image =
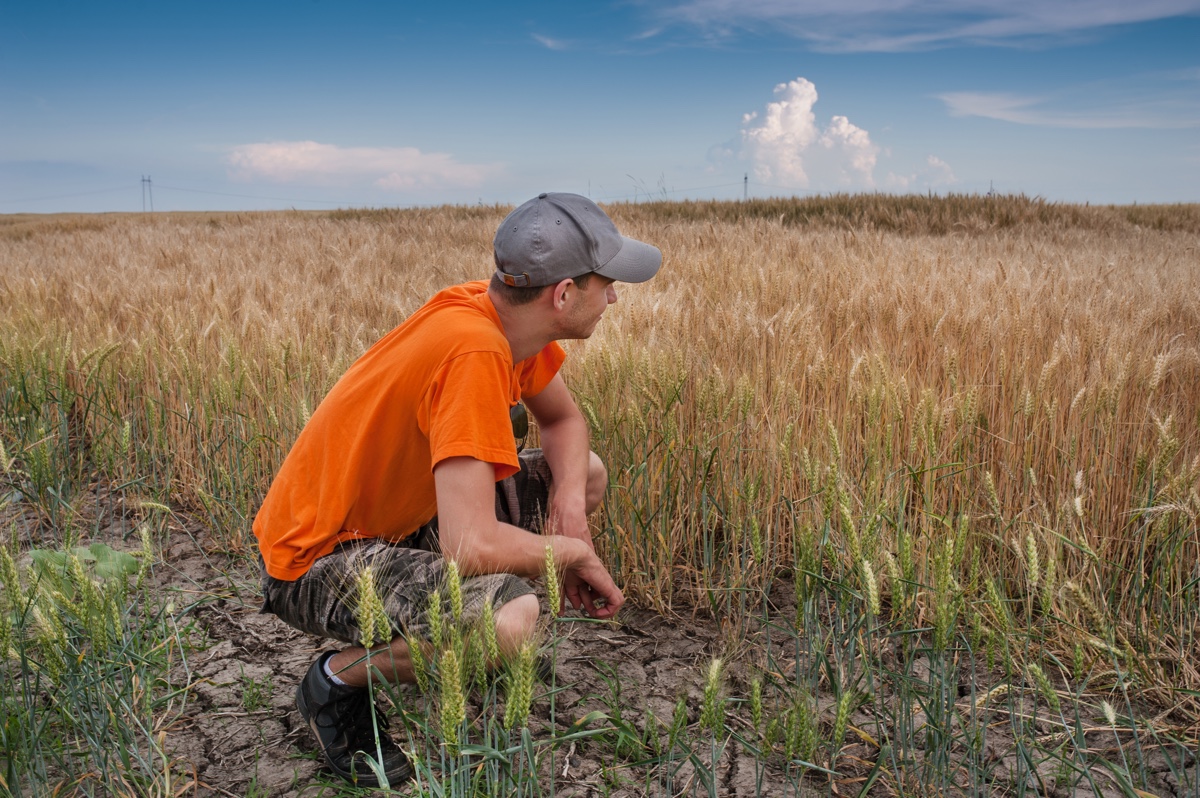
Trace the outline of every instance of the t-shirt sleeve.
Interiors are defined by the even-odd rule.
[[[430,442],[431,467],[450,457],[465,456],[494,464],[497,479],[504,478],[520,470],[508,411],[513,399],[513,373],[505,358],[493,352],[469,352],[450,359],[437,372],[426,396],[425,430]]]
[[[566,357],[565,352],[557,342],[551,342],[537,354],[520,362],[518,370],[518,380],[523,397],[536,395],[542,391],[559,371]]]

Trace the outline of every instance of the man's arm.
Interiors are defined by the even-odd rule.
[[[624,602],[623,595],[590,546],[577,539],[559,535],[537,535],[496,520],[494,470],[491,464],[468,457],[452,457],[442,461],[435,467],[434,474],[438,505],[439,539],[444,556],[456,562],[463,576],[491,573],[509,573],[531,578],[543,574],[546,545],[553,547],[556,566],[566,586],[566,598],[574,607],[587,606],[595,617],[611,618]],[[604,607],[595,607],[591,600],[596,597],[604,599]],[[580,593],[585,591],[591,595],[586,599]]]
[[[586,493],[590,448],[587,424],[560,375],[556,375],[540,393],[525,398],[525,402],[537,421],[543,453],[553,478],[550,490],[547,523],[547,531],[582,540],[592,547],[592,539],[587,520]]]

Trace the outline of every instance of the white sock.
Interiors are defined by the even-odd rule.
[[[333,657],[328,657],[323,663],[323,672],[332,683],[338,686],[344,686],[348,685],[331,670],[330,663]]]

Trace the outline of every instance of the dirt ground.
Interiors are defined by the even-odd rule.
[[[188,700],[180,717],[167,719],[166,742],[188,795],[267,798],[364,795],[348,789],[316,759],[310,733],[295,708],[294,690],[310,663],[332,643],[297,631],[259,610],[256,566],[251,556],[226,554],[196,523],[185,529],[175,524],[154,575],[155,585],[192,621],[192,653],[171,677],[176,686],[188,686]],[[677,699],[686,695],[691,725],[697,723],[705,671],[714,656],[730,658],[727,694],[740,698],[750,694],[744,655],[754,649],[709,618],[667,618],[648,610],[626,606],[617,624],[558,623],[556,648],[557,728],[594,710],[609,712],[614,703],[632,728],[643,729],[649,712],[664,725],[670,722]],[[764,768],[733,739],[727,744],[716,768],[716,794],[723,796],[894,795],[882,780],[871,782],[873,766],[882,753],[867,731],[877,727],[867,705],[852,715],[833,783],[812,773],[798,788],[774,760]],[[554,755],[554,795],[578,798],[707,795],[688,764],[667,785],[655,774],[648,786],[644,770],[615,761],[611,745],[585,741]],[[1018,769],[1014,741],[1002,711],[983,708],[988,734],[984,751],[989,781],[975,786],[976,795],[1140,795],[1120,789],[1105,773],[1095,773],[1096,790],[1018,789],[1011,776]],[[1146,795],[1196,798],[1198,779],[1195,751],[1175,758],[1175,773],[1161,752],[1145,752]],[[1122,755],[1109,732],[1088,732],[1095,753],[1115,761]],[[114,547],[134,548],[126,522],[109,528]],[[981,670],[975,696],[1002,682],[1002,676]],[[817,700],[825,732],[834,711],[831,695]],[[746,730],[745,710],[729,711],[733,730]],[[1042,763],[1044,786],[1053,784],[1052,764]],[[546,701],[536,702],[534,715],[547,722]],[[10,507],[3,521],[20,523]],[[1060,731],[1046,725],[1046,738]]]
[[[193,701],[169,733],[176,756],[192,770],[202,794],[265,797],[337,795],[345,792],[336,778],[324,771],[314,756],[309,731],[301,722],[294,703],[294,688],[316,655],[331,643],[293,630],[271,615],[259,614],[254,576],[244,562],[205,552],[189,535],[179,535],[167,553],[159,579],[164,588],[215,597],[192,610],[204,648],[189,662]],[[729,652],[731,643],[715,621],[701,619],[669,619],[643,609],[626,608],[615,625],[560,623],[556,653],[557,669],[559,726],[592,710],[606,711],[615,697],[624,719],[640,730],[649,711],[666,724],[680,695],[688,696],[689,722],[696,722],[703,695],[703,675],[712,658]],[[717,766],[718,796],[756,796],[858,795],[866,786],[870,795],[894,794],[881,783],[867,784],[873,762],[879,758],[879,749],[857,730],[874,727],[867,708],[851,716],[851,731],[838,761],[839,780],[808,779],[799,789],[774,765],[758,771],[753,757],[731,740]],[[686,765],[671,784],[645,783],[644,772],[614,763],[611,746],[587,743],[555,755],[555,795],[585,798],[705,794]],[[1008,777],[1017,767],[1012,737],[1006,733],[1004,718],[998,714],[990,725],[986,754],[994,778],[976,787],[991,796],[1021,793]],[[1195,755],[1187,759],[1183,786],[1161,755],[1150,751],[1146,759],[1151,796],[1193,796],[1197,777]],[[1104,775],[1098,775],[1096,791],[1047,788],[1026,793],[1065,798],[1072,795],[1129,796]],[[728,673],[731,695],[749,695],[744,669],[736,661]],[[823,695],[818,704],[824,715],[832,715],[832,698]],[[1052,766],[1044,764],[1045,785],[1053,784]],[[533,711],[546,718],[545,704]]]
[[[295,708],[294,688],[318,653],[330,647],[331,642],[296,631],[269,614],[260,614],[252,574],[218,554],[205,553],[187,536],[180,536],[165,554],[166,566],[157,577],[165,589],[187,585],[186,591],[219,596],[192,611],[206,648],[196,653],[189,663],[193,702],[169,733],[178,759],[189,767],[205,791],[221,795],[290,796],[338,795],[337,778],[325,772],[314,757],[311,736]],[[619,625],[561,624],[556,653],[559,694],[556,702],[560,717],[577,718],[593,710],[606,710],[605,699],[619,689],[624,719],[641,729],[647,709],[668,724],[679,695],[688,695],[691,708],[701,705],[704,670],[723,645],[716,623],[671,620],[637,608],[622,611]],[[586,743],[557,755],[555,769],[556,795],[585,797],[645,795],[644,783],[621,784],[632,775],[612,770],[603,745]],[[755,796],[755,759],[730,744],[717,769],[721,796]],[[674,786],[677,792],[688,788],[686,767]],[[253,701],[243,700],[247,689],[253,691]]]

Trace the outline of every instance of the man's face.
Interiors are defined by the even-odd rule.
[[[598,275],[592,275],[583,289],[576,284],[569,289],[568,300],[570,304],[564,326],[564,338],[583,339],[590,337],[607,307],[618,300],[614,280]]]

